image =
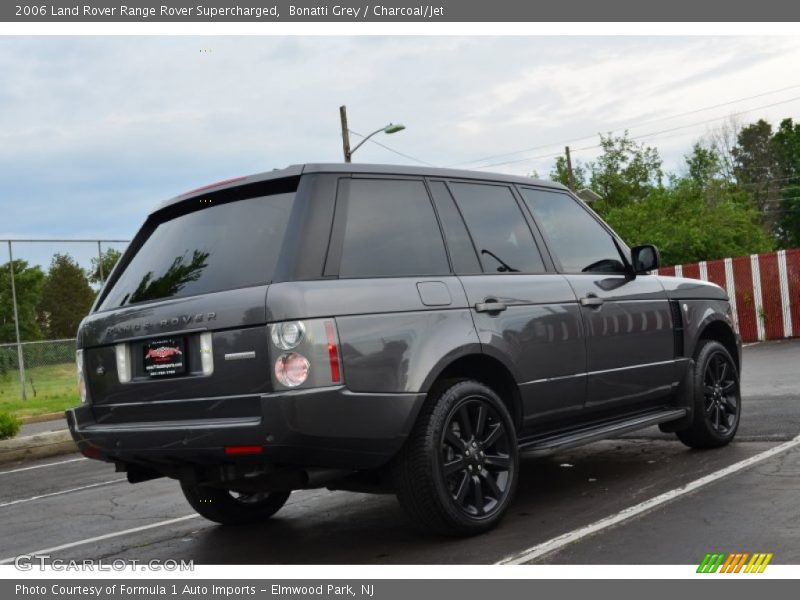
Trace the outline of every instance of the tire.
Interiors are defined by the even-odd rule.
[[[475,380],[447,381],[432,391],[410,435],[394,464],[394,483],[399,502],[416,526],[424,531],[447,536],[469,536],[482,533],[494,527],[504,515],[513,497],[518,478],[519,460],[514,424],[504,404],[492,389]]]
[[[265,520],[275,514],[286,502],[292,492],[268,492],[240,495],[224,489],[203,485],[190,484],[185,482],[181,482],[181,488],[187,500],[194,510],[206,519],[225,525],[236,525],[259,522]]]
[[[741,410],[741,400],[739,374],[735,362],[726,348],[720,343],[714,340],[701,340],[695,355],[693,397],[693,413],[688,427],[675,433],[682,443],[692,448],[705,449],[725,446],[733,440],[739,425]]]

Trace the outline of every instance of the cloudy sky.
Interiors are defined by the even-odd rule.
[[[800,39],[788,37],[739,38],[735,37],[547,37],[0,37],[0,237],[130,238],[156,202],[212,181],[301,162],[341,160],[338,105],[347,104],[351,129],[365,134],[391,121],[405,123],[406,131],[375,139],[416,160],[439,166],[479,167],[518,174],[547,173],[567,140],[576,150],[597,144],[596,133],[625,129],[660,149],[667,168],[676,170],[690,145],[734,112],[744,121],[798,116],[800,108]],[[415,164],[413,160],[368,143],[355,155],[358,161]],[[592,159],[595,149],[578,150],[575,158]]]

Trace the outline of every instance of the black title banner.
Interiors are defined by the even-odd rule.
[[[504,579],[490,580],[420,580],[416,579],[368,580],[168,580],[128,580],[118,578],[114,580],[40,579],[22,581],[0,580],[1,597],[8,600],[265,600],[404,600],[411,598],[440,599],[456,597],[462,600],[484,600],[488,597],[516,599],[525,599],[538,596],[578,599],[583,598],[625,600],[646,597],[651,600],[673,600],[677,597],[704,597],[717,596],[732,600],[748,599],[757,595],[773,598],[793,597],[796,593],[796,582],[792,580],[698,580],[559,580],[547,579],[525,580]]]
[[[434,0],[430,2],[411,0],[388,0],[381,2],[345,0],[341,1],[273,0],[127,0],[55,0],[40,2],[5,0],[0,5],[0,22],[646,22],[800,22],[800,3],[783,0],[700,0],[672,0],[668,2],[633,0],[573,0],[569,2],[505,0]]]

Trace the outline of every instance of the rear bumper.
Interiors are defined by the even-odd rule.
[[[187,467],[247,463],[254,463],[309,468],[313,467],[351,469],[375,468],[389,461],[401,447],[409,432],[424,399],[424,394],[394,394],[354,393],[341,386],[321,389],[290,391],[257,396],[248,415],[238,410],[236,416],[204,418],[208,413],[199,412],[198,418],[173,420],[168,415],[185,414],[199,401],[190,400],[165,403],[165,420],[152,420],[160,401],[141,403],[141,413],[147,420],[136,418],[136,405],[118,405],[126,416],[124,422],[108,419],[115,411],[104,405],[102,413],[87,405],[68,410],[67,419],[72,436],[82,453],[93,458],[142,466],[166,472]],[[261,453],[242,456],[227,454],[225,448],[232,446],[256,446],[262,448]],[[207,399],[203,404],[237,403],[238,398]],[[185,409],[175,411],[176,405]]]

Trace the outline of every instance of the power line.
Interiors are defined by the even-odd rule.
[[[786,177],[769,179],[762,182],[745,182],[737,184],[740,186],[759,186],[770,185],[774,183],[788,181],[797,179],[799,183],[789,183],[779,189],[788,189],[800,185],[800,176],[788,176]]]
[[[800,84],[794,85],[746,97],[739,98],[721,103],[669,116],[635,123],[624,127],[620,127],[610,130],[611,132],[634,128],[655,123],[691,115],[754,99],[771,95],[793,89],[800,88]],[[470,164],[523,153],[546,148],[553,146],[573,143],[592,138],[598,134],[594,133],[589,135],[544,145],[537,146],[502,154],[493,155],[468,161],[456,163],[447,166],[453,167]]]
[[[414,161],[427,166],[433,167],[437,166],[431,163],[430,163],[409,155],[401,152],[375,140],[370,138],[368,141],[381,147],[393,153],[403,157]],[[353,130],[349,129],[349,132],[364,139],[365,136]]]
[[[751,108],[740,112],[701,121],[686,125],[674,127],[654,132],[632,136],[628,139],[634,140],[659,137],[663,134],[685,129],[687,129],[728,118],[742,115],[747,113],[788,103],[800,100],[800,96],[796,96],[791,98],[777,102]],[[532,161],[560,156],[561,152],[544,155],[524,158],[476,166],[471,168],[480,169]],[[602,144],[593,144],[595,145],[570,150],[574,152],[600,148]]]
[[[761,109],[770,108],[800,100],[800,96],[795,96],[795,97],[772,103],[755,107],[742,111],[723,116],[696,122],[689,125],[679,126],[663,130],[649,134],[641,134],[633,137],[630,139],[640,139],[654,137],[661,134],[689,128],[732,117],[738,116]]]

